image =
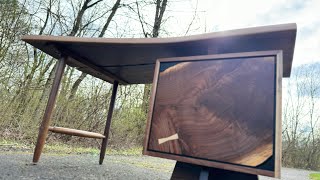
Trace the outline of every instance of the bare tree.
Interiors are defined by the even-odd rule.
[[[157,1],[149,2],[145,2],[147,1],[140,2],[136,1],[135,4],[136,7],[134,8],[130,6],[128,6],[129,8],[135,12],[138,17],[139,22],[141,26],[142,32],[145,38],[151,37],[152,38],[157,38],[159,35],[163,21],[164,14],[167,6],[167,0],[155,0]],[[154,6],[155,10],[154,18],[152,23],[147,22],[145,17],[141,12],[141,6],[145,6],[147,3],[147,5],[151,4]],[[150,96],[151,86],[152,85],[145,85],[144,90],[143,100],[142,103],[142,107],[146,113],[148,110],[148,101]],[[148,28],[151,26],[151,29]]]
[[[65,119],[66,112],[69,104],[74,98],[82,81],[84,80],[87,75],[85,72],[81,72],[80,76],[77,79],[73,84],[71,87],[71,89],[68,97],[67,100],[62,106],[59,113],[58,118],[63,120],[64,119]],[[109,15],[106,20],[98,37],[103,37],[111,22],[113,17],[115,16],[116,12],[120,6],[120,1],[122,0],[117,0],[114,4]],[[72,32],[76,31],[74,29],[78,30],[81,29],[79,25],[78,24],[80,23],[75,23],[77,27],[78,28],[73,28]],[[81,21],[82,20],[77,17],[77,21]],[[82,17],[84,12],[82,12],[80,13],[77,14],[81,14]],[[83,7],[80,9],[82,10],[85,8]],[[70,33],[73,34],[75,33]],[[92,7],[91,5],[90,7]]]
[[[293,69],[292,77],[287,82],[285,86],[287,90],[284,102],[283,134],[283,163],[287,166],[302,168],[313,169],[319,168],[320,157],[320,125],[319,123],[320,113],[317,107],[320,106],[320,79],[319,75],[320,71],[320,64],[303,65]]]

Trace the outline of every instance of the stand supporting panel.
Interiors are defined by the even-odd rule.
[[[258,176],[256,175],[249,174],[231,171],[215,168],[213,168],[202,166],[186,163],[181,162],[177,161],[173,172],[171,178],[171,180],[234,180],[238,179],[245,180],[258,180]]]

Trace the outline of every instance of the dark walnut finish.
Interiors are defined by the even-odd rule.
[[[285,24],[257,27],[208,33],[190,36],[163,38],[94,38],[61,36],[46,36],[32,35],[22,36],[22,40],[30,44],[55,58],[59,58],[62,53],[68,55],[67,65],[75,67],[84,72],[111,83],[115,80],[119,81],[119,84],[145,84],[152,83],[152,79],[156,60],[160,58],[195,56],[213,54],[220,54],[246,52],[260,51],[279,50],[283,50],[283,73],[284,77],[290,77],[297,27],[295,23]]]
[[[206,59],[194,61],[187,60],[180,60],[174,61],[174,59],[159,63],[159,72],[157,81],[154,85],[156,89],[151,103],[152,113],[146,140],[145,154],[183,161],[208,166],[204,161],[223,163],[231,163],[230,165],[236,165],[247,170],[243,172],[273,176],[274,166],[274,152],[276,92],[276,54],[273,55],[219,59]],[[258,167],[267,161],[272,161],[271,170]],[[221,168],[235,170],[228,168],[228,164],[224,164]],[[262,173],[258,170],[250,171],[250,167],[254,169],[261,169]]]
[[[58,65],[55,73],[55,77],[53,82],[45,111],[41,125],[39,129],[39,131],[36,146],[34,152],[33,159],[33,163],[37,163],[39,161],[47,136],[49,128],[51,117],[54,107],[60,84],[66,64],[66,57],[62,56],[58,62]]]

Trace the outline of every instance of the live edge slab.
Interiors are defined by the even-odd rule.
[[[159,59],[156,64],[150,108],[149,118],[147,125],[144,154],[159,157],[177,160],[183,162],[253,174],[279,177],[281,162],[281,94],[282,68],[282,51],[261,51],[263,52],[240,53]]]

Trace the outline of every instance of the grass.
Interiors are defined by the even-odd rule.
[[[3,151],[12,151],[16,150],[23,151],[28,151],[30,149],[30,145],[23,143],[15,141],[3,139],[0,139],[0,150]]]
[[[100,151],[100,149],[96,148],[92,148],[76,146],[68,145],[62,143],[58,143],[52,144],[53,143],[49,144],[46,144],[43,151],[44,153],[53,154],[57,154],[61,155],[66,154],[86,154],[99,155]],[[10,140],[0,139],[0,151],[5,152],[18,152],[33,153],[34,148],[34,144],[27,144],[23,142],[14,141]],[[107,154],[112,155],[136,156],[141,155],[142,154],[142,147],[132,147],[134,148],[122,149],[115,149],[107,148]]]
[[[118,159],[113,162],[119,162],[123,163],[128,164],[139,167],[150,169],[163,172],[172,172],[173,169],[175,164],[173,161],[163,160],[162,162],[161,160],[158,162],[142,159],[142,160],[137,159],[131,160],[133,159]]]
[[[313,173],[309,175],[310,179],[313,180],[320,180],[320,173]]]
[[[86,154],[99,155],[100,151],[100,149],[96,148],[80,147],[68,145],[60,143],[55,143],[57,144],[50,144],[46,145],[44,149],[44,153],[66,154]],[[106,153],[106,154],[113,155],[123,155],[127,156],[132,155],[141,155],[142,149],[142,147],[132,147],[134,148],[122,149],[115,149],[107,148]]]

